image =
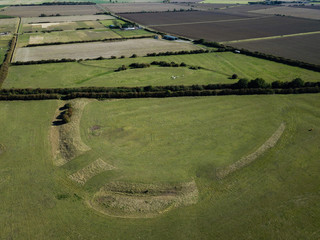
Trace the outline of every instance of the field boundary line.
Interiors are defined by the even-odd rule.
[[[241,159],[234,163],[224,168],[218,169],[216,173],[216,175],[218,179],[222,179],[239,169],[240,169],[251,163],[255,160],[265,152],[276,145],[276,144],[282,135],[285,129],[286,125],[282,122],[281,124],[278,128],[268,140],[264,143],[254,152],[248,155],[241,158]]]
[[[206,21],[196,22],[182,23],[164,24],[147,25],[145,26],[152,27],[167,26],[184,25],[202,24],[207,23],[215,23],[226,22],[241,21],[254,20],[259,19],[270,18],[270,16],[264,16],[264,17],[246,18],[233,19],[223,20],[218,20]]]
[[[270,40],[274,39],[287,38],[301,36],[309,35],[320,34],[320,31],[313,31],[315,32],[298,33],[294,34],[280,35],[272,36],[268,37],[254,38],[239,40],[226,41],[224,42],[218,42],[221,44],[226,44],[239,43],[246,42],[257,41]]]

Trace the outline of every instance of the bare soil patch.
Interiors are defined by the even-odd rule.
[[[253,51],[257,51],[273,55],[280,56],[287,58],[320,65],[320,60],[319,56],[320,52],[320,44],[319,46],[320,38],[320,34],[314,34],[310,35],[307,35],[284,38],[271,39],[267,40],[262,40],[250,42],[242,42],[229,44],[239,49],[243,48]]]
[[[90,150],[91,148],[84,144],[81,139],[80,132],[80,122],[82,114],[84,107],[91,101],[84,99],[71,100],[73,111],[70,123],[65,124],[51,127],[50,139],[51,141],[53,157],[54,157],[54,165],[59,166],[63,165],[69,161],[85,152]],[[55,120],[61,111],[57,110],[54,118]]]
[[[255,13],[264,14],[269,14],[273,15],[277,14],[282,15],[295,17],[312,19],[319,20],[320,20],[320,11],[316,9],[301,8],[297,8],[291,7],[281,6],[283,7],[277,7],[264,9],[252,11]]]
[[[3,15],[13,16],[28,17],[37,17],[41,15],[39,14],[54,15],[58,14],[63,15],[88,15],[98,13],[102,11],[99,9],[94,5],[53,5],[51,6],[12,6],[7,8],[3,11],[0,13]]]
[[[180,24],[198,22],[211,21],[226,20],[237,19],[240,17],[236,15],[232,15],[224,13],[216,12],[195,11],[193,12],[173,12],[151,13],[142,13],[122,14],[119,15],[126,18],[144,25],[148,26],[157,25],[176,24]]]
[[[140,56],[146,55],[147,53],[172,51],[193,50],[200,48],[190,43],[175,42],[163,40],[149,39],[133,39],[131,40],[113,42],[99,42],[89,43],[71,44],[48,46],[21,48],[17,49],[14,61],[33,61],[53,59],[71,58],[72,59],[86,59],[102,57],[109,58],[113,56],[119,57],[123,55],[129,57],[133,54]]]
[[[174,10],[178,11],[182,9],[185,10],[191,9],[193,7],[186,5],[173,4],[161,3],[121,3],[117,4],[101,4],[104,8],[110,10],[108,11],[117,13],[142,12],[155,12],[174,11]]]
[[[38,44],[43,42],[44,36],[30,36],[29,43],[30,44]]]
[[[269,139],[263,144],[254,152],[242,158],[236,162],[224,168],[217,170],[216,175],[218,179],[221,179],[238,170],[249,164],[255,160],[260,156],[266,151],[271,148],[274,147],[282,135],[285,129],[285,125],[283,122],[279,127]]]
[[[156,30],[176,35],[188,37],[192,39],[198,39],[202,38],[207,40],[220,42],[253,38],[257,38],[300,33],[311,32],[320,30],[320,26],[317,20],[301,19],[288,17],[284,17],[270,16],[272,17],[267,17],[244,20],[206,23],[178,25],[156,26],[151,28]]]
[[[198,190],[195,181],[185,183],[181,183],[174,185],[138,184],[119,182],[108,183],[96,193],[90,203],[91,207],[98,211],[107,215],[119,217],[140,218],[153,217],[170,210],[170,209],[189,205],[197,203],[198,197]]]
[[[101,159],[98,159],[96,160],[87,166],[73,174],[69,176],[69,178],[78,183],[82,185],[84,185],[88,180],[102,172],[114,169],[114,167]]]

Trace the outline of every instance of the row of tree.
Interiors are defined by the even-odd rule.
[[[209,53],[210,51],[211,50],[197,49],[199,50],[195,50],[185,51],[187,50],[173,52],[171,51],[156,53],[149,53],[145,56],[148,57],[161,56],[178,55],[194,54]]]
[[[14,36],[13,37],[9,42],[9,49],[6,54],[3,62],[0,67],[0,89],[2,85],[8,74],[10,63],[12,59],[14,49],[16,44],[17,38],[18,37]]]
[[[128,87],[92,87],[70,88],[50,88],[46,89],[38,88],[14,89],[16,88],[6,89],[0,89],[0,96],[12,96],[16,95],[27,96],[29,95],[37,98],[41,96],[49,95],[53,98],[59,98],[57,97],[78,93],[110,94],[127,93],[161,92],[184,92],[191,91],[228,90],[236,90],[255,91],[255,89],[275,91],[290,90],[294,91],[304,89],[312,90],[309,89],[314,89],[316,90],[320,88],[320,82],[303,82],[301,79],[297,78],[289,82],[285,82],[275,81],[271,84],[267,83],[261,78],[257,78],[250,81],[246,79],[240,79],[237,83],[231,84],[219,84],[197,85],[191,85],[187,86],[183,85],[161,86]]]

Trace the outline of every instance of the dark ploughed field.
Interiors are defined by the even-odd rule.
[[[288,17],[270,16],[263,16],[256,18],[238,18],[233,15],[209,12],[171,13],[168,12],[164,13],[153,13],[131,14],[121,14],[121,16],[148,26],[156,30],[176,35],[188,37],[192,39],[197,39],[202,38],[211,41],[228,41],[275,36],[316,31],[320,31],[320,26],[319,21],[313,20]]]
[[[286,58],[293,59],[316,64],[320,64],[320,57],[319,59],[320,47],[319,43],[320,41],[320,34],[312,34],[314,35],[295,36],[297,37],[282,38],[266,40],[248,42],[244,42],[231,44],[232,46],[242,48],[248,49],[252,51],[258,51],[274,55],[281,56]]]

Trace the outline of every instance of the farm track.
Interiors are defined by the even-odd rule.
[[[320,31],[315,31],[313,32],[300,33],[294,34],[281,35],[268,37],[256,38],[245,39],[239,40],[235,40],[231,41],[219,42],[222,44],[226,44],[239,43],[246,42],[257,41],[268,40],[272,39],[285,38],[301,36],[317,34],[320,34]]]

